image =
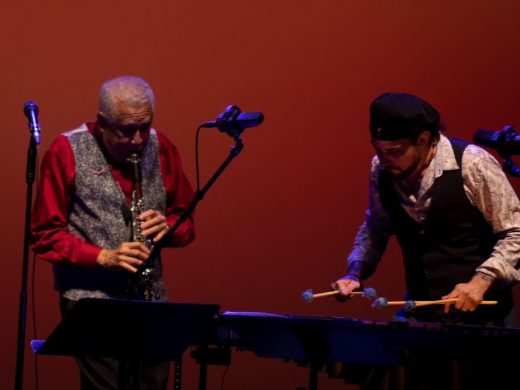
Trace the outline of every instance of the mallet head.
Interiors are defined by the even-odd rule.
[[[364,297],[366,298],[373,299],[377,298],[377,294],[375,289],[371,288],[365,288],[364,291]]]
[[[375,299],[371,306],[371,307],[379,309],[388,307],[388,301],[386,298],[382,297],[377,297],[379,298]]]
[[[411,311],[415,310],[416,306],[416,305],[415,301],[411,300],[407,300],[409,301],[406,301],[403,307],[405,311]]]
[[[309,303],[312,302],[313,298],[313,293],[312,289],[310,289],[305,291],[301,294],[301,298],[305,303]]]

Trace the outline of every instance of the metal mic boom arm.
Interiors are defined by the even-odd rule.
[[[190,204],[175,223],[160,241],[155,244],[148,259],[152,261],[155,257],[155,252],[162,246],[161,243],[167,237],[174,234],[181,224],[191,216],[197,205],[204,197],[207,192],[230,163],[242,150],[244,146],[239,134],[235,134],[234,138],[236,144],[232,147],[228,156],[208,181],[202,189],[196,191],[194,198]],[[148,260],[139,266],[137,273],[140,273],[147,268],[149,267]]]

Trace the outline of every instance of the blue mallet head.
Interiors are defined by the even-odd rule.
[[[310,289],[305,291],[301,294],[301,298],[305,303],[309,303],[312,302],[313,298],[313,293],[312,289]]]
[[[371,288],[365,288],[364,290],[364,294],[365,298],[373,299],[377,298],[377,294],[375,289]]]
[[[388,305],[388,301],[387,299],[383,297],[378,297],[380,298],[375,299],[371,306],[371,307],[379,309],[384,308],[386,308]]]
[[[416,305],[415,301],[411,300],[407,300],[409,301],[406,301],[403,307],[405,311],[411,311],[415,310],[416,306]]]

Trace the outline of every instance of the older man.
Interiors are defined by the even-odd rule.
[[[145,81],[138,77],[124,76],[105,82],[100,89],[97,121],[86,123],[57,137],[43,158],[39,185],[33,213],[32,229],[35,253],[41,258],[54,264],[55,288],[60,292],[62,313],[66,314],[79,299],[87,297],[104,298],[143,298],[135,295],[132,276],[146,260],[151,269],[147,299],[166,300],[166,292],[161,279],[161,258],[149,259],[151,245],[161,240],[192,200],[193,191],[182,169],[181,161],[176,147],[162,134],[151,127],[156,105],[153,91]],[[107,359],[77,358],[81,371],[82,389],[117,389],[117,362]],[[141,382],[149,389],[165,389],[168,376],[168,363],[143,362]],[[188,218],[171,237],[165,237],[164,244],[172,246],[185,246],[194,239],[193,221]],[[133,155],[137,157],[142,183],[136,183],[133,166],[128,159]],[[136,184],[140,186],[138,193],[141,201],[138,215],[135,211]],[[142,240],[132,240],[132,230],[137,225]],[[100,326],[106,326],[100,317]]]

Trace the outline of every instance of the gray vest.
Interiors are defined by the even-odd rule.
[[[100,147],[85,125],[65,134],[74,153],[76,175],[68,222],[69,231],[85,241],[106,249],[116,249],[121,243],[131,241],[131,213],[125,196],[113,177]],[[56,288],[65,298],[76,300],[87,297],[104,298],[125,298],[130,273],[122,269],[107,269],[99,266],[91,267],[81,267],[70,264],[55,264],[54,268]],[[161,174],[157,133],[152,129],[148,143],[141,157],[142,187],[144,202],[144,209],[156,209],[164,214],[166,209],[166,193]],[[154,260],[153,281],[153,288],[156,299],[166,300],[166,293],[161,278],[162,269],[160,259]]]

